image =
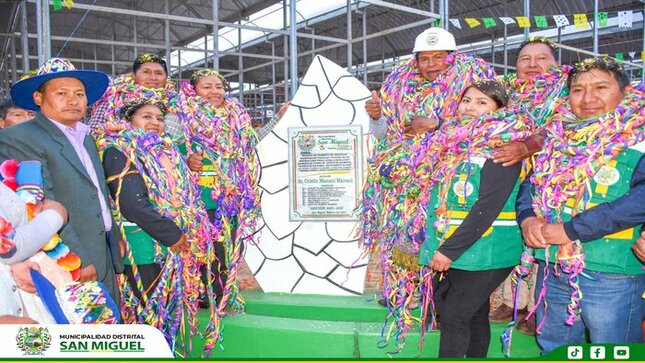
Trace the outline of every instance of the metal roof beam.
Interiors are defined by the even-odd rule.
[[[365,40],[367,40],[385,35],[394,33],[412,28],[434,22],[434,19],[425,19],[420,21],[385,30],[365,36],[358,37],[352,39],[352,42],[359,42]],[[304,52],[300,53],[302,56],[311,54],[344,46],[344,44],[333,44],[327,46]]]
[[[165,49],[167,47],[163,44],[153,44],[137,42],[138,43],[112,40],[99,40],[95,39],[74,37],[68,40],[70,42],[87,43],[91,44],[106,45],[111,45],[131,47],[136,46],[144,48]],[[224,55],[233,55],[237,56],[241,55],[243,56],[262,59],[282,60],[285,58],[275,56],[252,53],[230,51],[224,52],[220,51],[219,54]],[[178,50],[196,52],[204,53],[204,49],[171,46],[170,50]],[[21,33],[8,34],[6,33],[0,33],[0,37],[17,37],[21,36]],[[57,36],[52,36],[50,40],[63,41],[67,40],[67,37]],[[36,34],[31,33],[27,35],[30,38],[37,38]],[[212,53],[212,50],[208,50],[207,53]]]
[[[109,65],[114,64],[132,66],[132,62],[120,61],[105,60],[101,60],[92,58],[91,59],[87,58],[65,58],[75,63],[92,63]],[[31,60],[38,60],[38,55],[32,55],[28,57]],[[21,59],[24,57],[20,54],[16,54],[16,58]]]
[[[142,11],[109,7],[94,5],[75,3],[75,8],[110,13],[125,15],[146,17],[158,19],[182,22],[203,24],[212,26],[214,23],[212,19],[202,19],[158,13],[153,13]],[[219,21],[219,25],[255,31],[260,31],[268,33],[274,33],[284,35],[290,33],[286,30],[269,28],[243,24]],[[347,45],[347,39],[305,33],[298,33],[298,37],[334,42],[341,42]],[[37,0],[26,0],[29,2],[35,3]]]
[[[108,7],[104,6],[75,3],[73,8],[79,9],[124,15],[152,18],[190,23],[197,23],[201,24],[212,25],[212,20],[172,15],[168,15],[161,13],[155,13],[143,11],[127,9]],[[36,0],[27,0],[28,2],[35,3],[38,1]]]
[[[424,25],[430,23],[434,22],[434,19],[425,19],[416,22],[401,26],[389,29],[369,35],[364,37],[353,38],[351,42],[358,42],[369,39],[405,30],[418,26]],[[298,56],[301,57],[340,47],[347,45],[343,43],[339,43],[337,44],[333,44],[308,51],[303,52],[299,52]],[[259,64],[251,67],[245,68],[243,72],[247,72],[266,67],[271,65],[274,62],[267,62],[265,63]],[[235,73],[226,75],[229,76],[235,74]],[[297,34],[300,36],[300,33]]]
[[[470,51],[477,50],[484,54],[490,53],[491,45],[496,46],[502,46],[505,40],[501,38],[491,44],[490,40],[459,46],[460,51]],[[404,30],[429,23],[433,21],[432,19],[426,19],[417,22],[371,34],[365,37],[355,38],[351,41],[356,42]],[[301,57],[333,49],[344,46],[344,44],[334,44],[308,51],[299,52],[298,56]],[[508,38],[506,42],[510,45],[510,49],[517,48],[524,39],[524,35],[520,34]],[[600,35],[605,34],[633,30],[628,28],[622,28],[614,27],[612,28],[603,28]],[[244,69],[244,73],[269,66],[274,62],[267,62]],[[590,30],[583,33],[583,35],[576,34],[577,36],[570,34],[563,36],[563,39],[577,39],[588,35]],[[563,49],[571,49],[582,52],[587,52],[572,47],[562,46]],[[624,63],[641,68],[644,65],[627,62]],[[551,37],[553,36],[544,35],[540,32],[536,32],[531,35],[537,36],[539,35]],[[634,20],[634,25],[644,20]],[[494,64],[497,66],[502,67],[502,65]],[[232,75],[237,73],[227,74]]]
[[[410,13],[427,17],[431,17],[435,19],[439,19],[440,15],[436,13],[425,11],[419,9],[401,5],[399,5],[379,0],[359,0],[362,2],[373,5],[377,6],[384,7],[400,11]]]
[[[180,16],[160,13],[154,13],[136,10],[125,9],[85,4],[75,3],[74,8],[115,14],[135,16],[174,21],[190,23],[195,23],[213,26],[213,19],[204,19]],[[287,30],[269,28],[229,22],[225,22],[219,21],[220,26],[227,26],[235,28],[281,34],[289,34]],[[342,42],[346,43],[346,39],[316,35],[304,33],[298,33],[298,36],[307,38],[337,42]],[[36,0],[27,0],[27,1],[35,4]]]

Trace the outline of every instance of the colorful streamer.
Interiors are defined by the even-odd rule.
[[[534,156],[534,174],[531,178],[531,183],[535,185],[533,208],[537,215],[550,223],[562,222],[562,214],[569,199],[573,202],[573,216],[588,208],[588,203],[593,193],[589,188],[589,180],[605,165],[616,158],[620,152],[633,145],[645,141],[645,93],[628,86],[623,99],[614,111],[597,117],[581,120],[572,112],[568,97],[557,110],[553,118],[546,126],[546,137],[542,151]],[[560,245],[556,254],[556,268],[569,275],[569,284],[572,289],[566,323],[571,326],[580,311],[579,303],[582,297],[577,278],[585,267],[584,258],[584,246],[577,240],[567,244]],[[537,300],[536,307],[541,302]]]
[[[164,88],[160,89],[155,89],[147,88],[135,83],[132,73],[127,73],[118,76],[112,79],[109,86],[97,104],[104,103],[108,104],[106,110],[104,122],[116,122],[120,121],[120,117],[119,113],[126,101],[135,98],[153,98],[158,100],[167,105],[170,99],[176,96],[175,83],[168,80]]]
[[[181,340],[176,339],[181,332],[190,342],[190,337],[198,333],[198,298],[203,290],[200,278],[200,266],[214,254],[212,247],[213,241],[217,236],[208,219],[197,184],[196,175],[190,171],[187,164],[170,139],[132,127],[126,120],[116,122],[108,122],[104,128],[96,129],[97,145],[101,154],[107,149],[112,147],[124,154],[128,161],[122,173],[113,178],[119,182],[118,193],[120,193],[123,179],[133,165],[142,177],[148,189],[148,196],[158,212],[176,223],[185,235],[190,245],[190,251],[179,255],[170,251],[163,264],[161,276],[149,298],[144,293],[140,302],[134,295],[125,277],[121,281],[123,290],[122,313],[125,323],[144,323],[157,327],[164,335],[176,353],[181,354]],[[212,314],[205,333],[207,337],[207,349],[213,346],[219,337],[217,316]],[[124,220],[119,211],[119,199],[117,195],[113,210],[121,231],[123,239],[127,241],[122,221]],[[142,285],[130,247],[127,243],[127,257],[131,261],[138,289],[143,292]],[[191,349],[190,345],[184,348],[183,355]]]
[[[251,118],[241,103],[235,98],[227,97],[219,107],[214,107],[205,99],[197,95],[192,84],[183,81],[179,95],[170,103],[173,109],[182,120],[188,150],[203,150],[205,158],[210,159],[215,171],[215,175],[210,186],[212,199],[217,202],[218,208],[215,213],[214,225],[220,233],[220,242],[224,243],[226,254],[225,264],[228,268],[227,280],[223,284],[223,296],[217,307],[216,313],[219,319],[229,312],[242,312],[244,308],[237,277],[242,260],[242,252],[244,241],[252,241],[253,236],[260,213],[260,203],[258,183],[260,166],[254,148],[258,141],[257,136],[251,125]],[[215,305],[215,298],[210,296],[211,307]]]

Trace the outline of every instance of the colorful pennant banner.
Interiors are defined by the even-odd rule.
[[[563,15],[552,15],[553,21],[555,26],[561,28],[571,25],[572,23],[569,17],[573,20],[573,25],[579,29],[586,29],[593,26],[593,14],[579,13],[581,14]],[[533,16],[533,25],[530,18],[525,16],[505,17],[497,17],[502,23],[507,26],[515,24],[520,28],[528,28],[534,25],[537,28],[548,28],[550,23],[547,16],[543,15],[541,16]],[[491,28],[499,25],[494,17],[488,17],[476,18],[468,17],[463,19],[470,28],[475,28],[483,24],[485,28]],[[631,28],[633,24],[634,11],[621,11],[614,13],[617,17],[619,27],[624,28]],[[608,27],[609,12],[598,12],[596,18],[599,27]],[[451,18],[450,21],[455,28],[463,29],[459,19]]]
[[[477,19],[473,18],[465,18],[466,23],[472,28],[479,26],[481,24]]]
[[[535,16],[534,19],[536,26],[536,27],[541,28],[547,28],[548,26],[548,22],[546,16]]]
[[[608,13],[606,12],[599,12],[597,15],[598,26],[601,27],[607,27],[608,23]]]
[[[64,4],[67,9],[70,9],[74,7],[74,2],[71,0],[52,0],[52,4],[53,8],[54,11],[58,11],[62,8],[62,4]]]
[[[517,23],[520,28],[524,28],[532,26],[531,25],[529,18],[524,16],[519,16],[515,17],[517,19]]]
[[[631,10],[629,11],[619,11],[618,14],[618,21],[619,25],[618,26],[622,28],[631,28],[632,26],[632,16],[633,12]]]
[[[489,28],[497,26],[497,24],[496,22],[493,18],[489,17],[485,17],[487,18],[482,18],[485,28]]]
[[[574,14],[574,24],[575,28],[581,29],[585,29],[588,27],[589,23],[588,23],[586,14]]]

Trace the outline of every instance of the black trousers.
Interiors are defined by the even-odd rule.
[[[480,271],[468,271],[449,268],[441,282],[435,281],[435,301],[439,315],[440,331],[440,342],[439,357],[454,357],[458,358],[469,357],[486,357],[490,341],[490,333],[489,316],[490,304],[489,299],[491,294],[510,273],[513,267]]]
[[[160,274],[162,270],[160,265],[154,263],[152,264],[140,264],[136,266],[138,270],[144,290],[147,291],[146,296],[150,297],[155,287],[151,287],[153,283],[157,284],[159,281],[155,281]],[[137,287],[133,272],[131,265],[125,265],[124,267],[126,276],[129,283],[132,288],[134,293],[137,298],[141,299],[142,294]]]

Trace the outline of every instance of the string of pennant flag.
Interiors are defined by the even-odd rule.
[[[585,29],[590,26],[590,21],[593,21],[593,14],[579,13],[581,14],[561,15],[542,15],[529,17],[525,16],[505,17],[487,17],[475,18],[471,17],[459,18],[450,18],[449,20],[452,25],[458,29],[462,29],[462,19],[470,29],[482,26],[485,28],[491,28],[499,26],[498,19],[503,25],[508,26],[516,24],[520,28],[529,28],[534,26],[537,28],[549,28],[552,24],[559,28],[571,25],[570,17],[573,21],[573,24],[576,28]],[[634,11],[630,10],[611,12],[616,15],[618,20],[617,24],[619,28],[632,28]],[[70,10],[75,5],[73,0],[51,0],[51,4],[55,12],[61,10],[63,5]],[[609,12],[598,12],[596,16],[599,28],[608,27]],[[620,61],[625,61],[625,55],[622,53],[615,53],[614,58]],[[637,52],[627,52],[632,61],[636,60]],[[645,50],[640,52],[640,59],[645,62]]]
[[[581,14],[545,16],[545,15],[529,17],[525,16],[505,17],[484,17],[480,18],[466,17],[461,19],[453,18],[449,19],[452,25],[462,30],[461,20],[465,21],[469,28],[474,28],[482,25],[486,28],[491,28],[499,25],[497,19],[504,25],[511,25],[515,24],[520,28],[528,28],[534,26],[538,28],[547,28],[551,26],[548,18],[552,18],[551,23],[560,28],[571,25],[570,17],[573,21],[573,25],[577,28],[584,29],[589,26],[589,22],[593,20],[593,14],[579,13]],[[633,19],[634,11],[630,10],[617,12],[618,22],[618,27],[625,28],[631,28],[633,25]],[[598,27],[608,27],[609,12],[598,12],[597,15]]]
[[[487,29],[502,25],[507,26],[516,25],[520,28],[528,28],[532,27],[541,28],[548,28],[554,25],[559,28],[569,26],[573,24],[575,28],[582,29],[587,29],[593,19],[593,14],[579,13],[581,14],[561,15],[554,15],[548,16],[544,15],[528,17],[526,16],[504,17],[487,17],[475,18],[471,17],[459,18],[450,18],[449,20],[452,25],[458,29],[462,29],[462,20],[470,29],[482,26]],[[632,28],[634,11],[630,10],[611,12],[617,16],[617,26],[620,28]],[[609,12],[598,12],[596,17],[599,28],[608,27]],[[645,61],[645,49],[638,54],[635,52],[628,52],[629,57],[634,61],[639,54],[641,60]],[[620,61],[626,61],[625,53],[615,53],[613,57]]]
[[[54,11],[59,11],[62,7],[63,3],[64,4],[66,8],[70,9],[74,7],[74,3],[73,0],[52,0],[52,4]]]

